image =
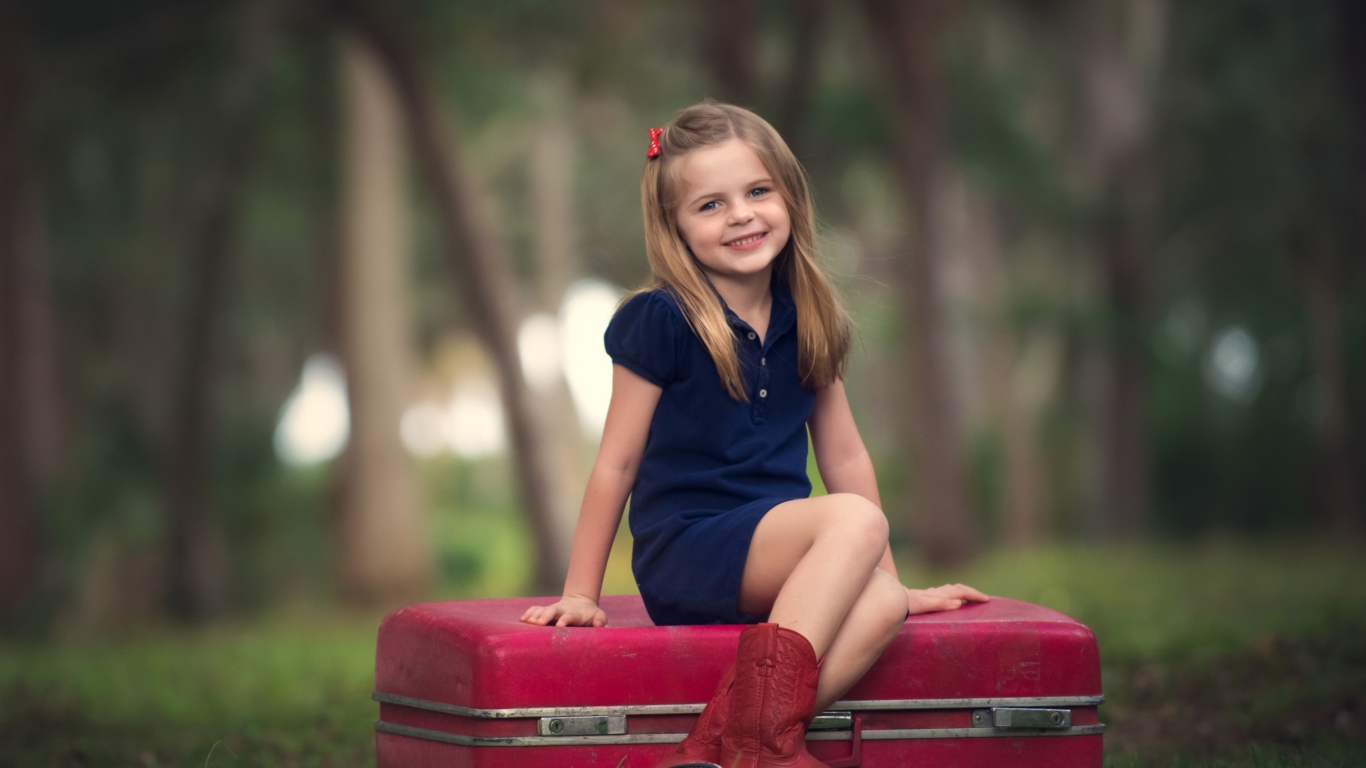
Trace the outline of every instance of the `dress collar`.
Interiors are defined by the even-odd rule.
[[[786,280],[778,278],[776,269],[771,277],[770,288],[772,299],[768,329],[764,335],[764,347],[769,347],[773,341],[795,325],[796,315],[795,304]],[[727,321],[734,327],[747,331],[754,330],[750,325],[730,309],[718,292]]]

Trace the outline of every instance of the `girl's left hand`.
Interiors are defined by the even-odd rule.
[[[912,615],[937,611],[958,609],[967,601],[982,602],[989,601],[989,597],[974,588],[960,584],[946,584],[941,586],[922,590],[906,588],[909,610]]]

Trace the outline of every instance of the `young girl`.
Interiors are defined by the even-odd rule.
[[[697,761],[746,766],[823,766],[805,750],[805,727],[864,675],[910,614],[949,609],[988,597],[962,584],[915,591],[899,584],[873,469],[852,417],[841,378],[849,343],[848,316],[816,261],[813,207],[803,169],[773,127],[741,107],[707,101],[681,110],[669,124],[651,130],[642,190],[646,243],[654,284],[625,299],[605,333],[606,348],[614,363],[613,390],[600,448],[583,500],[563,596],[556,604],[529,608],[522,621],[560,626],[605,626],[608,618],[598,604],[606,561],[628,494],[631,500],[632,566],[645,607],[656,625],[724,623],[751,624],[740,635],[736,664],[723,679],[689,735],[658,768]],[[813,498],[806,470],[807,430],[828,496]]]

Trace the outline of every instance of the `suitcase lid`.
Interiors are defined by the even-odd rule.
[[[413,700],[444,705],[477,717],[515,717],[531,714],[495,711],[532,708],[607,707],[705,703],[721,675],[734,662],[741,625],[653,626],[638,595],[604,596],[600,602],[610,621],[608,627],[549,627],[523,623],[518,619],[529,606],[552,603],[555,598],[510,598],[425,603],[398,609],[383,619],[378,635],[375,698],[391,701]],[[1101,693],[1099,659],[1094,636],[1083,624],[1055,610],[996,596],[986,604],[969,604],[957,610],[912,616],[862,680],[835,706],[862,701],[936,700],[947,708],[952,700],[973,700],[969,707],[990,699],[1098,697]]]

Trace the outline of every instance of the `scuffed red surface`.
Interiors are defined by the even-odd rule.
[[[516,598],[425,603],[402,608],[385,617],[379,631],[376,673],[376,691],[474,708],[502,708],[699,703],[705,701],[725,668],[734,660],[741,625],[654,627],[637,596],[607,596],[600,601],[611,622],[608,627],[555,628],[519,622],[526,607],[551,603],[555,598]],[[1050,609],[1002,597],[983,604],[970,604],[959,610],[911,617],[875,665],[843,699],[933,699],[1100,695],[1099,660],[1093,635],[1083,624]]]

